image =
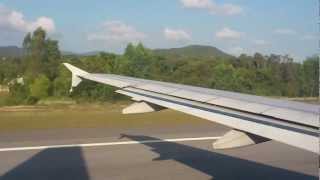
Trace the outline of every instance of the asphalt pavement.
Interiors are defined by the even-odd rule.
[[[74,179],[78,180],[119,179],[132,179],[136,180],[145,179],[195,179],[199,180],[204,179],[271,179],[318,179],[318,155],[313,153],[280,143],[271,141],[256,145],[233,149],[223,150],[212,150],[213,139],[220,137],[230,129],[213,123],[204,123],[196,127],[189,126],[161,128],[109,129],[98,128],[92,129],[56,129],[28,132],[0,133],[0,180],[20,179],[41,180],[69,180]]]

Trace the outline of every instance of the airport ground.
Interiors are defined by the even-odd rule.
[[[318,155],[297,148],[273,141],[246,147],[224,150],[212,150],[213,139],[221,136],[229,130],[229,128],[204,120],[169,110],[165,110],[161,112],[135,115],[121,115],[121,108],[126,107],[127,101],[114,104],[33,106],[5,107],[0,108],[0,179],[8,180],[15,179],[31,179],[36,180],[41,179],[76,179],[83,180],[106,179],[251,179],[318,179]],[[52,146],[50,148],[41,146]],[[22,149],[13,149],[19,147]]]

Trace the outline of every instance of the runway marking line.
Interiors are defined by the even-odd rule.
[[[90,147],[109,146],[123,145],[140,144],[158,143],[169,142],[175,142],[192,141],[211,140],[216,140],[220,138],[221,137],[215,136],[217,137],[207,137],[187,138],[180,138],[170,139],[154,140],[134,141],[127,141],[111,142],[97,143],[77,144],[56,145],[38,146],[21,147],[5,148],[0,148],[0,152],[17,151],[35,150],[39,150],[55,148],[61,148],[80,147]]]

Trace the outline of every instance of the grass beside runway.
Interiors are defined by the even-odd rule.
[[[0,133],[4,132],[21,131],[27,131],[43,129],[74,128],[139,128],[171,126],[177,126],[188,123],[188,124],[193,125],[199,124],[199,118],[198,118],[174,111],[170,110],[165,110],[158,112],[141,114],[127,115],[121,114],[121,110],[129,104],[129,102],[119,102],[114,104],[99,104],[77,105],[61,105],[39,106],[26,106],[4,107],[0,107]]]
[[[137,128],[160,127],[171,127],[189,124],[190,126],[203,124],[204,120],[178,112],[170,110],[165,110],[158,112],[141,114],[127,115],[123,115],[120,111],[131,103],[127,101],[114,103],[96,104],[87,104],[61,103],[56,104],[57,101],[53,101],[56,103],[41,103],[46,105],[28,106],[18,106],[0,107],[0,133],[6,132],[27,131],[49,129],[72,128]],[[313,98],[305,99],[298,98],[289,100],[295,100],[307,102],[313,101],[320,102]]]

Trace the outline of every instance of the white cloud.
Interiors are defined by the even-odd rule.
[[[253,43],[256,45],[263,46],[268,44],[268,42],[265,42],[267,41],[260,39],[256,39],[258,40],[253,40]]]
[[[2,5],[0,5],[0,30],[11,30],[25,32],[32,31],[36,29],[37,27],[41,27],[47,31],[48,32],[54,32],[55,30],[55,24],[53,20],[51,18],[43,16],[38,18],[34,21],[27,21],[22,13],[8,8]]]
[[[36,21],[31,23],[29,28],[31,31],[37,28],[37,27],[41,27],[47,31],[48,32],[54,32],[55,30],[55,26],[54,22],[51,18],[47,17],[39,17]]]
[[[217,14],[230,15],[228,16],[242,14],[243,12],[243,11],[242,7],[238,6],[239,5],[229,4],[225,4],[220,6],[216,6],[216,8],[211,10],[211,12],[215,14],[216,12]]]
[[[167,40],[177,41],[190,40],[191,40],[191,38],[190,34],[183,30],[179,29],[175,29],[165,28],[164,31],[164,35]]]
[[[244,53],[246,53],[244,48],[237,46],[231,48],[228,50],[228,54],[229,53],[233,55],[238,56]]]
[[[305,35],[301,37],[301,40],[314,40],[318,39],[318,37],[314,35]]]
[[[102,24],[102,31],[94,33],[89,34],[87,38],[89,39],[87,40],[106,40],[116,42],[134,42],[139,41],[147,37],[144,33],[138,31],[133,27],[120,21],[109,21]]]
[[[180,0],[181,4],[182,2],[183,7],[188,8],[200,9],[204,9],[208,11],[213,14],[227,15],[232,16],[230,15],[235,15],[242,14],[243,12],[243,8],[237,5],[228,3],[222,4],[218,4],[211,0]]]
[[[294,30],[286,28],[278,28],[280,29],[275,29],[274,32],[275,34],[286,35],[294,35],[298,33]]]
[[[240,32],[233,30],[229,28],[226,27],[221,30],[215,33],[215,35],[216,37],[221,39],[236,40],[241,38],[244,34]]]
[[[202,8],[207,9],[211,8],[212,5],[213,7],[213,3],[209,0],[181,0],[181,4],[182,3],[184,7],[189,8]]]

